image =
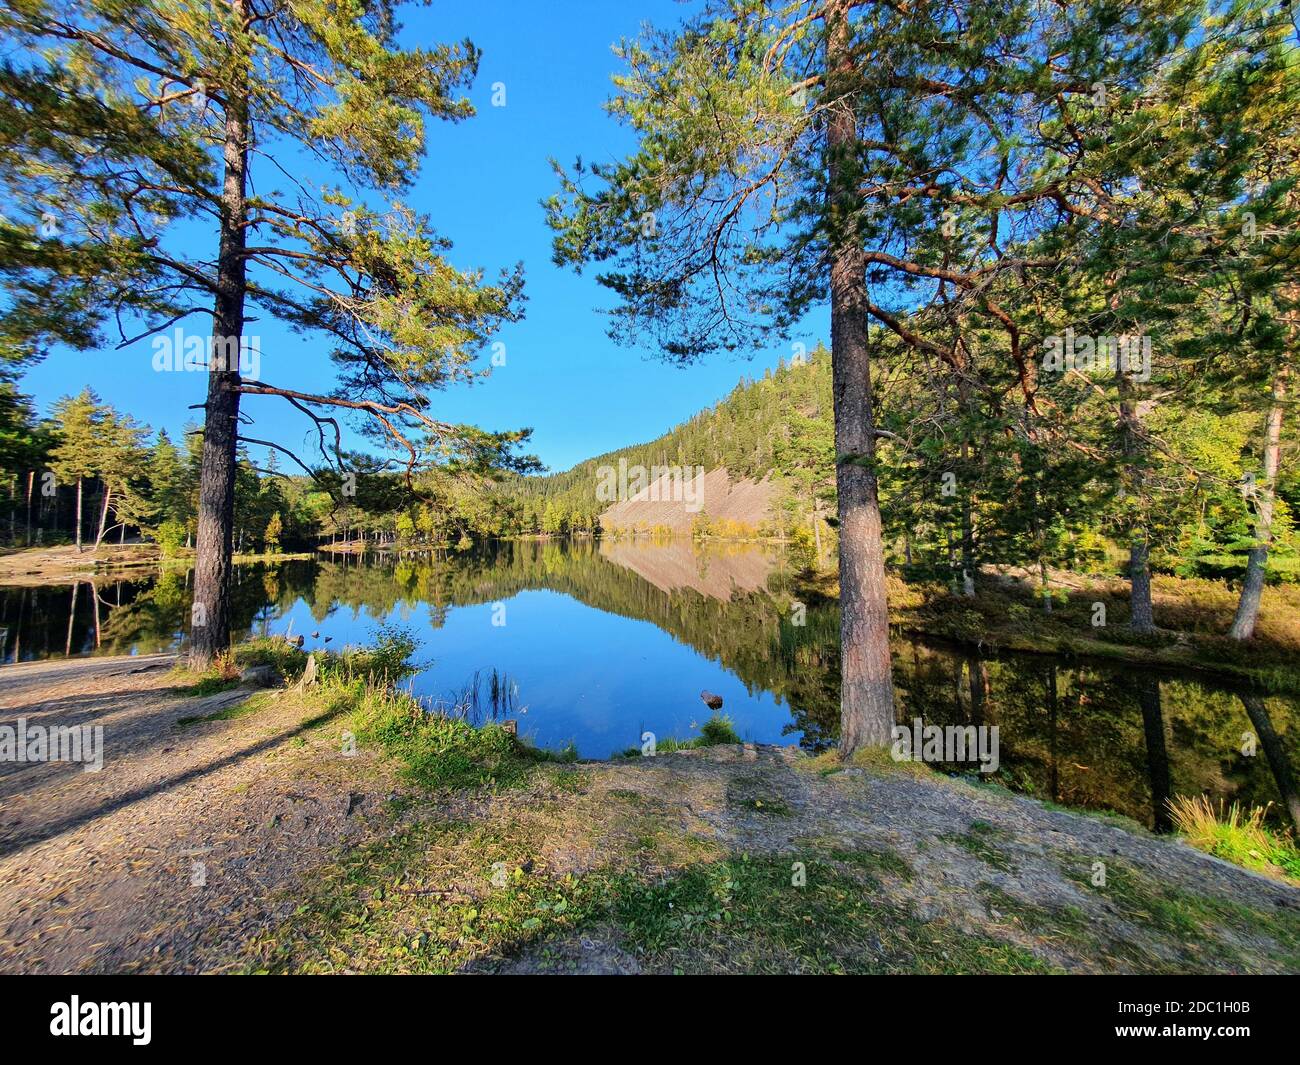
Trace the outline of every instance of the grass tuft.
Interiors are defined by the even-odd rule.
[[[672,737],[656,739],[655,754],[664,754],[685,750],[698,749],[713,746],[739,744],[743,742],[735,730],[734,723],[728,715],[714,715],[701,726],[701,736],[683,740]],[[642,753],[640,747],[629,747],[620,754],[624,757],[639,757]]]
[[[1217,808],[1206,796],[1178,796],[1170,801],[1171,814],[1178,830],[1192,845],[1212,855],[1279,880],[1300,885],[1300,853],[1289,835],[1275,832],[1264,824],[1268,806],[1242,810],[1236,802],[1227,807],[1221,799]]]

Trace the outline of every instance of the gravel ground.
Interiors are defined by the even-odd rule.
[[[244,688],[204,698],[186,698],[176,691],[170,656],[63,661],[6,667],[0,674],[0,724],[99,725],[104,729],[104,766],[98,773],[70,763],[0,763],[0,972],[193,971],[234,950],[254,930],[276,920],[294,884],[329,854],[367,832],[370,816],[383,805],[385,773],[364,753],[345,758],[325,731],[304,726],[302,706],[267,692],[267,707],[249,716],[178,726],[178,718],[210,716],[255,694]]]

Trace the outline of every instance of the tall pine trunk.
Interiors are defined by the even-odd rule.
[[[1155,631],[1151,592],[1151,578],[1149,564],[1149,545],[1146,532],[1136,521],[1129,531],[1130,626],[1135,632],[1150,633]],[[1118,367],[1116,375],[1120,401],[1119,408],[1121,443],[1125,464],[1125,475],[1130,487],[1138,496],[1140,502],[1144,494],[1141,449],[1141,413],[1133,384],[1123,367]]]
[[[858,134],[851,99],[832,104],[827,129],[829,167],[827,195],[830,230],[831,339],[840,549],[839,564],[841,615],[841,756],[847,758],[860,747],[888,745],[895,720],[882,538],[876,473],[874,467],[875,446],[864,253],[854,220],[857,208]],[[827,9],[827,79],[832,101],[843,92],[854,71],[849,46],[848,3],[839,2]]]
[[[1149,548],[1146,539],[1134,539],[1130,545],[1129,571],[1131,612],[1130,626],[1135,632],[1150,633],[1155,632],[1151,592],[1151,576],[1149,562]]]
[[[249,135],[246,72],[241,69],[228,87],[225,110],[224,172],[218,266],[200,481],[193,609],[191,623],[191,668],[206,669],[230,644],[230,579],[232,559],[240,378],[238,356],[244,321],[244,305],[246,289],[245,232]],[[244,0],[233,0],[234,13],[241,21],[246,13]]]
[[[1287,366],[1281,366],[1276,372],[1273,383],[1272,402],[1266,417],[1265,430],[1263,482],[1258,485],[1255,527],[1255,541],[1249,553],[1246,572],[1237,609],[1229,634],[1233,639],[1246,640],[1252,638],[1257,623],[1269,550],[1272,541],[1276,483],[1280,460],[1281,431],[1287,382]]]
[[[82,532],[83,520],[83,478],[79,476],[77,480],[75,511],[75,538],[76,550],[80,553],[83,548]]]

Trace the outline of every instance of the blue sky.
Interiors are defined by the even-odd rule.
[[[435,416],[496,429],[534,427],[531,449],[553,470],[562,470],[589,456],[653,438],[726,394],[743,374],[760,374],[790,350],[784,346],[754,353],[753,360],[718,358],[683,370],[608,340],[599,308],[611,302],[588,270],[580,276],[550,263],[550,235],[538,202],[556,190],[548,159],[606,161],[630,150],[633,138],[602,110],[619,63],[610,45],[636,33],[643,22],[672,26],[692,9],[669,0],[607,0],[436,2],[430,7],[404,9],[405,42],[455,41],[469,36],[484,53],[471,94],[479,114],[460,124],[431,123],[424,172],[407,200],[455,243],[450,260],[459,267],[483,266],[490,273],[523,261],[527,300],[524,320],[501,331],[507,362],[480,385],[446,391],[435,398]],[[43,413],[56,398],[88,384],[116,406],[177,437],[203,396],[202,374],[156,374],[151,367],[152,351],[147,341],[122,351],[56,352],[25,375],[24,390],[34,395]],[[323,342],[297,337],[265,319],[248,329],[261,337],[263,378],[275,384],[322,392],[331,388],[331,368]],[[307,421],[280,399],[248,397],[243,406],[257,424],[245,431],[300,450],[309,433]],[[811,315],[804,343],[810,347],[827,332],[825,312]],[[505,83],[506,107],[491,106],[494,82]],[[206,315],[188,320],[206,329]]]

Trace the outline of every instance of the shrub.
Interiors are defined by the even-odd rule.
[[[701,729],[701,735],[697,743],[698,747],[718,745],[737,744],[742,742],[735,730],[733,721],[727,715],[715,715],[705,722]]]
[[[168,558],[176,557],[184,545],[187,532],[186,526],[182,522],[172,520],[161,523],[157,531],[155,537],[163,557]]]

